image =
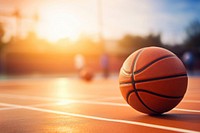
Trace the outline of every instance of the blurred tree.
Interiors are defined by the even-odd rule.
[[[162,47],[163,43],[162,45],[161,36],[161,34],[157,34],[157,35],[150,33],[152,34],[150,34],[145,38],[146,42],[146,46],[144,47],[149,46],[155,46]]]
[[[102,53],[103,49],[103,46],[102,45],[98,45],[98,42],[96,42],[90,37],[86,35],[81,35],[83,36],[79,36],[81,37],[77,40],[76,45],[73,46],[75,47],[77,52],[83,54],[83,53],[86,54],[98,54]]]
[[[186,48],[186,50],[191,51],[195,54],[195,55],[200,56],[200,22],[199,20],[195,20],[191,22],[186,29],[186,32],[187,36],[185,42],[184,40],[184,44]]]
[[[152,46],[156,46],[161,47],[162,45],[161,38],[161,34],[157,34],[157,35],[151,33],[147,36],[138,36],[130,35],[126,35],[120,40],[118,42],[120,48],[126,52],[123,52],[129,54],[131,53],[138,49],[145,47]]]
[[[193,20],[186,28],[186,35],[187,35],[185,40],[183,44],[185,45],[183,45],[184,47],[183,60],[187,68],[192,71],[198,69],[200,69],[200,22],[197,18],[196,20]]]

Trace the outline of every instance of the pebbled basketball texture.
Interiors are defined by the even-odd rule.
[[[170,110],[177,106],[184,96],[185,92],[186,92],[188,79],[186,69],[181,61],[176,55],[169,51],[165,49],[157,47],[148,47],[137,50],[133,53],[126,59],[121,68],[119,76],[119,84],[122,95],[129,105],[138,111],[144,113],[152,115],[161,114]]]

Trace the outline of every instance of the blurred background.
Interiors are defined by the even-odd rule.
[[[106,78],[110,75],[114,74],[118,74],[120,68],[125,59],[133,52],[138,49],[149,46],[154,46],[163,47],[172,51],[183,61],[190,75],[200,75],[200,1],[198,0],[125,0],[112,0],[108,1],[104,0],[0,0],[0,77],[11,76],[38,75],[62,75],[66,76],[78,74],[84,68],[90,69],[94,73],[102,76]]]

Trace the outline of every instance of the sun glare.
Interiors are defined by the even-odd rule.
[[[76,40],[78,37],[81,31],[80,30],[80,23],[79,19],[75,14],[71,13],[65,8],[61,5],[56,5],[54,6],[49,6],[45,8],[41,9],[40,14],[41,19],[39,23],[38,22],[38,27],[37,31],[39,35],[40,36],[52,42],[58,41],[60,39],[67,38],[71,40]]]

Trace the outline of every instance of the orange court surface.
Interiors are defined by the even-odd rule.
[[[179,105],[172,110],[160,116],[151,116],[140,113],[136,111],[127,104],[121,95],[118,83],[117,75],[108,79],[96,78],[90,82],[83,81],[77,78],[62,77],[34,78],[36,77],[28,78],[8,78],[0,80],[0,132],[12,133],[16,132],[20,133],[43,132],[57,132],[80,133],[107,133],[124,132],[122,133],[131,132],[157,132],[161,133],[168,132],[173,132],[196,133],[200,132],[200,84],[200,77],[189,77],[188,88],[184,98]]]

